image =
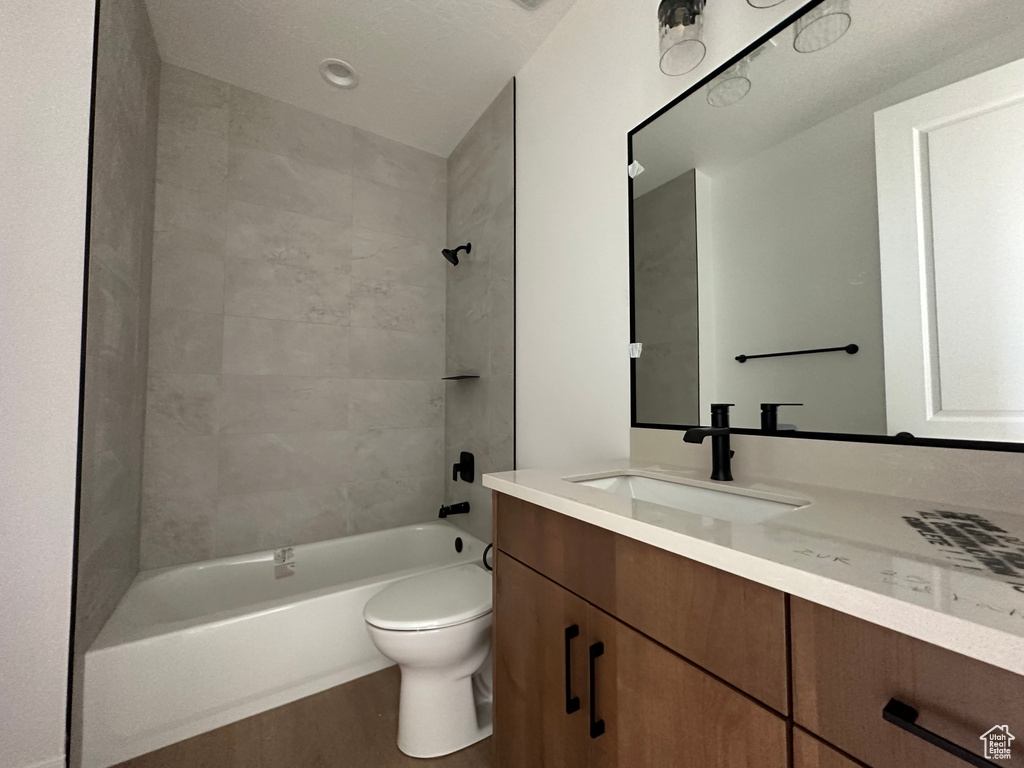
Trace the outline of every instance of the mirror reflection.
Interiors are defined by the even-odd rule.
[[[633,157],[644,169],[632,181],[633,341],[644,344],[634,370],[635,425],[689,426],[707,422],[711,402],[735,403],[731,422],[738,428],[761,429],[763,403],[795,404],[777,408],[780,431],[1024,442],[1024,94],[1024,8],[1018,0],[930,0],[893,4],[878,0],[826,0],[631,136]]]

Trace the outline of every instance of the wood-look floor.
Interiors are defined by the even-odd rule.
[[[400,675],[397,666],[385,670],[122,763],[114,768],[307,768],[464,768],[489,768],[492,764],[490,738],[450,756],[427,761],[407,757],[398,750],[396,743]]]

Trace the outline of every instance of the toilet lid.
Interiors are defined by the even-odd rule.
[[[489,613],[492,608],[492,581],[489,573],[474,564],[463,564],[416,576],[394,583],[369,600],[364,608],[364,618],[370,624],[381,629],[410,631],[442,628],[464,623]]]

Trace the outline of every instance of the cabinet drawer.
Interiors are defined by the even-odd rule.
[[[778,591],[503,494],[496,494],[496,546],[617,618],[778,711],[788,713],[788,691],[786,649],[786,595]]]
[[[857,763],[838,752],[819,740],[796,727],[793,732],[793,768],[861,768],[861,764]]]
[[[995,725],[1008,725],[1011,733],[1024,732],[1024,678],[961,655],[797,598],[791,598],[792,651],[795,722],[852,756],[876,768],[964,768],[965,762],[920,738],[882,719],[882,711],[890,699],[896,699],[918,710],[918,725],[979,755],[984,747],[980,737]],[[1024,749],[1014,749],[1015,758],[998,764],[1024,766]]]

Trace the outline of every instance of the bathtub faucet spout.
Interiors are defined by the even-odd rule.
[[[450,506],[442,505],[439,511],[439,518],[444,519],[451,515],[465,514],[470,512],[470,506],[469,502],[462,502]]]

